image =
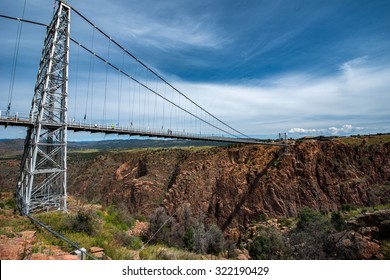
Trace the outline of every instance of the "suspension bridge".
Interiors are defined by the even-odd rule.
[[[234,128],[199,105],[146,64],[70,5],[63,1],[57,1],[57,5],[50,24],[24,19],[24,9],[22,18],[0,15],[3,20],[13,20],[18,22],[9,88],[7,103],[4,109],[0,111],[0,126],[19,126],[27,128],[24,151],[21,163],[19,179],[16,188],[16,195],[19,211],[24,215],[41,211],[66,210],[67,131],[128,135],[237,143],[285,146],[285,144],[263,142],[249,136]],[[15,88],[17,81],[17,69],[23,24],[34,25],[47,30],[35,83],[34,92],[29,113],[14,110],[12,104],[21,97]],[[72,28],[76,23],[83,28]]]

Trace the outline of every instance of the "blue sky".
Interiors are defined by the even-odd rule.
[[[252,135],[276,135],[280,132],[288,132],[292,136],[325,134],[338,135],[390,132],[390,1],[345,1],[231,1],[227,0],[211,1],[204,0],[192,1],[181,0],[163,1],[111,1],[95,0],[76,1],[68,0],[70,4],[148,65],[160,73],[179,89],[208,110],[242,132]],[[15,94],[22,97],[15,103],[15,111],[30,106],[44,35],[42,27],[24,25],[22,35],[25,44],[20,49],[21,56],[17,71]],[[0,18],[0,64],[1,91],[0,109],[6,109],[11,65],[17,23]],[[42,0],[26,1],[25,19],[48,23],[53,12],[53,1]],[[21,17],[25,0],[3,0],[0,4],[0,14]],[[72,33],[80,39],[90,36],[88,28],[78,23],[77,17],[73,17]],[[24,137],[22,129],[0,128],[0,138],[15,136]]]

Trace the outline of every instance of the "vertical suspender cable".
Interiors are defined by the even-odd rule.
[[[154,110],[153,125],[153,129],[157,130],[158,123],[156,127],[157,111],[157,96],[158,95],[154,94]],[[156,92],[158,92],[158,81],[156,81]]]
[[[128,99],[129,97],[128,102],[129,102],[128,107],[128,117],[129,119],[127,120],[127,124],[130,125],[131,119],[131,111],[132,113],[131,106],[131,81],[132,80],[128,79],[128,95],[129,93]]]
[[[119,75],[118,78],[118,103],[117,120],[117,124],[119,128],[120,120],[121,109],[122,97],[122,89],[123,79],[123,75]],[[124,66],[124,54],[123,52],[122,59],[122,65],[121,67],[123,70]]]
[[[106,110],[107,92],[108,74],[108,65],[106,62],[105,67],[105,86],[104,95],[103,112],[103,121],[106,125]],[[107,60],[111,59],[110,58],[110,49],[111,41],[109,41],[109,43],[107,53]]]
[[[95,74],[95,65],[96,61],[97,60],[93,59],[92,64],[92,68],[91,85],[91,94],[90,111],[89,120],[92,121],[94,117],[93,115],[94,109],[93,111],[94,105],[93,107],[94,98],[94,94],[95,78],[94,80]],[[94,45],[94,42],[93,43]]]
[[[163,100],[162,105],[162,124],[161,129],[163,133],[164,128],[165,118],[165,100]],[[164,84],[164,96],[166,96],[166,84]]]
[[[79,63],[79,57],[80,47],[77,47],[76,68],[76,77],[75,86],[74,103],[74,108],[73,121],[74,121],[76,117],[77,108],[77,104],[78,86],[78,81]]]
[[[135,99],[136,91],[136,84],[137,83],[133,82],[133,89],[132,104],[131,121],[130,125],[132,126],[130,127],[133,127],[134,117]],[[138,70],[138,64],[135,65],[134,75],[136,78],[136,74]]]
[[[91,78],[92,66],[94,55],[92,54],[91,53],[89,67],[89,71],[87,87],[87,96],[85,108],[84,121],[86,120],[87,116],[88,107],[89,99],[89,94]],[[93,51],[94,43],[95,27],[93,28],[92,41],[92,53]]]
[[[15,79],[17,64],[19,51],[21,36],[22,31],[23,23],[22,21],[19,21],[17,32],[17,34],[14,51],[13,63],[11,73],[11,78],[9,87],[8,100],[6,115],[9,115],[10,113],[13,95],[13,92]],[[24,18],[26,3],[27,0],[25,0],[23,8],[22,16],[22,20]]]

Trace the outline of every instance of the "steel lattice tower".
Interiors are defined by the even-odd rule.
[[[33,126],[28,129],[26,138],[18,183],[16,189],[16,196],[19,210],[23,216],[34,212],[56,210],[66,211],[66,204],[67,192],[66,188],[67,172],[67,106],[68,84],[69,41],[70,25],[70,7],[59,0],[59,5],[47,30],[36,82],[30,117]]]

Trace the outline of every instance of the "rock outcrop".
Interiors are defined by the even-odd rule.
[[[388,226],[390,223],[390,210],[384,210],[382,211],[377,211],[373,213],[368,213],[361,215],[347,223],[348,229],[340,232],[335,233],[329,236],[328,245],[328,250],[333,253],[333,259],[383,259],[383,256],[380,251],[380,245],[377,239],[379,238],[383,240],[390,239],[390,231]]]
[[[369,237],[353,230],[344,230],[346,231],[339,232],[330,236],[328,241],[330,245],[328,246],[328,250],[334,254],[332,257],[335,259],[363,260],[374,259],[383,259],[383,256],[380,252],[380,245]]]
[[[24,259],[31,254],[31,250],[33,242],[35,236],[35,232],[27,231],[24,232],[20,232],[20,237],[10,238],[4,235],[0,235],[0,260],[20,260]]]
[[[56,246],[46,246],[45,248],[41,248],[40,252],[33,252],[33,247],[36,246],[35,240],[36,236],[35,237],[36,231],[24,231],[20,232],[18,237],[13,237],[13,238],[2,235],[0,235],[0,260],[62,260],[79,260],[78,256],[70,254],[61,250],[61,249]]]
[[[69,190],[92,199],[98,194],[97,198],[108,204],[114,203],[124,205],[134,214],[150,215],[157,207],[162,206],[172,215],[183,205],[188,203],[196,217],[205,217],[207,222],[217,224],[227,232],[235,228],[241,229],[260,217],[295,216],[302,207],[309,207],[325,212],[338,210],[344,205],[370,205],[388,203],[390,199],[390,143],[375,145],[351,145],[333,141],[306,141],[289,147],[286,153],[276,147],[268,147],[253,145],[238,147],[223,147],[195,150],[165,149],[108,155],[104,155],[85,166],[86,173],[79,174],[77,186],[73,183]],[[93,177],[82,178],[96,169],[99,164],[108,166]],[[71,178],[72,183],[77,178]]]

